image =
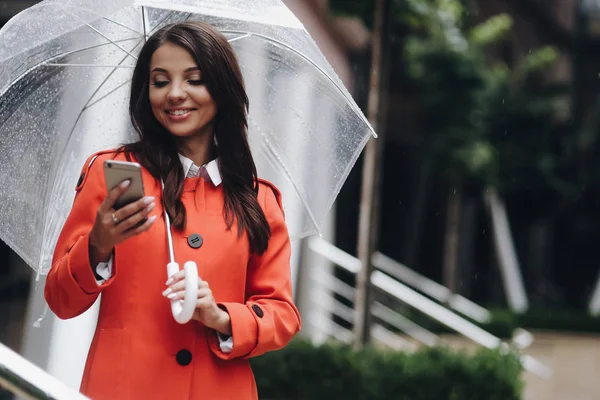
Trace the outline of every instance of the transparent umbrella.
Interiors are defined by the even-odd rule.
[[[166,24],[183,21],[202,20],[218,28],[232,42],[242,68],[250,100],[249,138],[260,176],[273,182],[282,190],[290,236],[297,238],[319,232],[349,172],[367,141],[374,133],[365,117],[300,22],[280,0],[175,0],[171,1],[81,0],[46,0],[18,14],[0,30],[0,183],[0,237],[39,274],[46,274],[50,267],[52,254],[59,232],[71,206],[80,169],[89,154],[135,140],[135,134],[128,117],[129,84],[136,56],[148,35]]]

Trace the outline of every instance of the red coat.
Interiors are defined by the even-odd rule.
[[[238,237],[236,224],[227,231],[222,212],[224,200],[222,185],[217,187],[201,178],[186,179],[182,200],[187,209],[187,224],[184,232],[173,232],[175,257],[181,268],[188,259],[197,262],[200,277],[209,283],[216,301],[226,307],[231,318],[233,342],[233,352],[227,355],[220,350],[216,333],[194,320],[181,326],[172,317],[169,300],[162,296],[166,280],[166,265],[169,261],[164,218],[159,217],[149,230],[116,246],[113,261],[113,276],[101,286],[97,285],[89,260],[88,237],[99,205],[107,194],[103,172],[103,160],[114,157],[114,153],[104,152],[89,158],[84,167],[72,209],[58,240],[51,270],[46,280],[45,297],[52,311],[61,319],[73,318],[86,311],[102,293],[98,323],[88,356],[80,391],[94,400],[208,399],[231,400],[257,399],[256,384],[247,358],[284,347],[300,329],[300,316],[293,303],[290,273],[290,243],[284,220],[279,191],[270,183],[260,180],[258,199],[273,232],[265,253],[260,256],[250,253],[247,236]],[[153,195],[157,200],[152,215],[162,215],[160,186],[145,169],[143,180],[146,195]],[[201,234],[204,245],[196,249],[188,246],[187,237],[194,233]],[[126,160],[121,153],[116,159]]]

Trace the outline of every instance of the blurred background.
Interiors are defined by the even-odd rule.
[[[371,142],[349,176],[331,213],[330,224],[322,238],[306,238],[294,244],[293,270],[296,299],[303,318],[302,340],[276,355],[256,360],[255,370],[263,398],[467,399],[588,400],[600,398],[600,223],[600,0],[285,0],[289,8],[299,17],[381,136]],[[0,243],[0,341],[77,389],[94,319],[93,312],[79,321],[62,322],[48,315],[39,329],[32,326],[43,312],[43,284],[7,247]],[[0,0],[0,25],[36,1]],[[398,357],[375,363],[376,354],[393,354]],[[371,375],[359,365],[369,359]]]

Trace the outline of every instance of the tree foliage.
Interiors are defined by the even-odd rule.
[[[448,172],[450,178],[457,178],[482,185],[492,185],[506,191],[535,186],[550,190],[559,190],[562,183],[557,172],[559,161],[553,149],[553,139],[558,91],[544,84],[543,73],[557,59],[557,52],[551,47],[537,48],[510,66],[491,50],[511,38],[512,18],[505,14],[496,15],[475,26],[466,26],[466,8],[457,0],[407,0],[412,13],[411,23],[415,33],[410,35],[405,45],[405,58],[410,75],[418,85],[421,110],[421,119],[424,137],[423,142],[427,154],[438,167]]]

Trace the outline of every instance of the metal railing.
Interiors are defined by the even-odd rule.
[[[478,344],[490,349],[499,348],[509,351],[510,345],[459,315],[423,295],[397,280],[408,277],[424,293],[431,294],[436,300],[443,298],[454,309],[458,308],[467,315],[474,316],[476,320],[485,317],[490,318],[481,310],[487,311],[469,300],[455,295],[450,297],[446,292],[414,273],[410,275],[402,268],[400,274],[394,272],[395,278],[379,270],[375,270],[370,279],[375,288],[393,298],[416,309]],[[425,345],[432,346],[440,343],[440,338],[394,311],[375,301],[371,310],[374,316],[404,332]],[[309,248],[313,251],[352,274],[356,274],[361,268],[360,260],[319,238],[309,239]],[[334,276],[330,276],[325,279],[321,276],[318,283],[326,286],[340,296],[353,301],[354,289]],[[530,356],[521,354],[520,359],[524,368],[544,379],[549,379],[552,373],[551,369]],[[345,306],[344,312],[340,313],[340,307],[330,308],[330,312],[352,324],[354,313],[350,313],[351,307]],[[391,272],[392,263],[381,254],[375,254],[374,265]],[[376,339],[388,345],[392,345],[391,331],[382,333],[380,325],[376,327],[378,334]],[[334,328],[329,323],[328,330],[334,337],[338,337]],[[338,325],[337,326],[345,331],[343,336],[348,342],[349,330]],[[322,301],[318,304],[327,304]]]
[[[489,321],[491,317],[490,312],[486,309],[464,297],[454,293],[444,286],[419,274],[406,266],[390,258],[377,251],[372,258],[372,262],[375,267],[398,280],[407,284],[443,304],[447,304],[451,308],[472,319],[480,323],[484,323]]]
[[[407,332],[407,334],[418,341],[429,345],[434,344],[437,339],[435,335],[420,327],[398,314],[388,317],[392,311],[380,303],[375,303],[372,308],[372,312],[382,320],[397,328]],[[352,308],[335,299],[325,298],[327,296],[321,291],[317,291],[311,300],[317,304],[325,311],[336,316],[346,322],[353,324],[355,312]],[[374,324],[372,333],[375,340],[392,348],[410,350],[416,349],[415,344],[398,336],[382,325]],[[353,335],[351,331],[320,315],[315,323],[315,316],[311,316],[313,325],[320,331],[343,342],[349,343],[352,339]],[[333,276],[329,276],[314,283],[318,285],[325,285],[330,288],[341,297],[351,301],[354,296],[355,289]]]
[[[15,394],[29,400],[90,400],[88,398],[47,373],[4,345],[0,343],[0,385]]]
[[[403,331],[409,336],[421,343],[427,345],[434,345],[439,339],[436,335],[410,321],[401,315],[394,312],[380,303],[376,302],[372,306],[371,312],[387,324]],[[310,240],[309,247],[318,254],[327,253],[326,259],[340,265],[345,265],[351,273],[356,274],[360,268],[360,261],[322,240]],[[334,299],[328,299],[322,298],[323,294],[319,290],[317,296],[312,296],[311,300],[330,313],[335,315],[349,324],[354,324],[354,310]],[[353,302],[356,289],[332,275],[320,275],[318,279],[312,282],[317,285],[324,286],[346,300]],[[393,348],[403,348],[407,350],[415,349],[414,343],[404,340],[383,326],[377,324],[374,339],[383,344]],[[331,321],[325,324],[324,317],[320,317],[321,322],[314,326],[321,332],[325,332],[330,336],[344,342],[349,342],[353,339],[351,331]]]

